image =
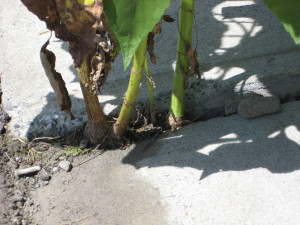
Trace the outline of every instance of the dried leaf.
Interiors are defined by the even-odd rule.
[[[72,105],[67,89],[66,89],[64,80],[62,78],[61,74],[56,71],[55,68],[55,64],[56,58],[53,52],[50,51],[46,49],[49,43],[49,39],[42,47],[40,53],[41,62],[46,74],[53,89],[56,95],[56,98],[59,105],[60,109],[69,115],[71,119],[75,119],[74,115],[71,112],[71,105]]]
[[[109,70],[111,69],[110,60],[110,56],[102,49],[104,48],[99,48],[98,52],[92,57],[91,64],[92,71],[91,74],[91,80],[93,84],[91,88],[92,93],[96,93],[105,82],[107,78]]]
[[[190,76],[194,74],[197,74],[199,78],[200,76],[199,68],[200,64],[197,58],[197,51],[192,49],[193,48],[189,47],[187,52],[187,56],[189,64],[189,67],[188,76]]]
[[[21,0],[24,5],[42,21],[46,22],[47,28],[55,32],[56,37],[62,40],[70,42],[69,51],[73,58],[75,67],[79,67],[83,61],[83,59],[95,49],[96,43],[94,42],[96,35],[96,31],[100,23],[100,20],[104,18],[103,11],[102,0],[95,0],[94,5],[85,5],[81,4],[76,0]]]
[[[160,34],[162,31],[160,23],[156,24],[152,31],[148,34],[147,46],[147,50],[149,54],[151,63],[153,64],[157,64],[156,63],[157,58],[154,52],[154,38],[156,34]]]
[[[166,22],[173,22],[176,20],[169,15],[163,15],[162,17],[162,21],[163,20]]]
[[[160,34],[161,34],[162,31],[161,22],[163,20],[167,22],[172,22],[176,21],[170,16],[168,15],[164,15],[161,17],[161,21],[155,25],[151,32],[148,35],[147,46],[147,50],[149,54],[151,63],[153,64],[157,64],[156,63],[157,58],[154,52],[154,46],[155,42],[154,39],[155,35]]]

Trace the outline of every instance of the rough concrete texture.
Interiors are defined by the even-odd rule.
[[[279,98],[275,96],[267,96],[269,97],[249,98],[245,99],[240,102],[238,106],[238,114],[245,118],[254,118],[262,116],[268,114],[276,113],[279,112],[281,107]]]
[[[116,224],[195,225],[231,224],[282,225],[298,225],[300,220],[300,194],[299,190],[300,180],[300,101],[285,104],[280,113],[247,120],[235,115],[225,118],[217,118],[204,122],[194,123],[175,132],[168,132],[155,139],[145,141],[138,144],[125,151],[120,150],[107,152],[77,167],[85,159],[78,159],[75,163],[75,168],[69,173],[62,172],[53,176],[49,185],[38,189],[33,192],[33,201],[40,207],[40,211],[32,216],[40,224],[70,224],[80,220],[81,224],[102,224],[109,225]]]
[[[282,99],[292,99],[299,96],[300,86],[300,53],[299,46],[295,45],[275,16],[262,4],[262,0],[236,1],[212,0],[196,0],[194,39],[193,47],[197,47],[201,64],[201,76],[205,82],[193,77],[189,82],[187,111],[192,113],[192,117],[200,117],[216,108],[221,110],[227,99],[237,94],[243,94],[263,89]],[[78,120],[71,121],[64,113],[60,112],[55,100],[55,96],[45,75],[39,59],[39,51],[41,46],[50,36],[43,22],[39,21],[35,16],[27,11],[20,1],[14,2],[8,1],[0,8],[0,38],[1,50],[0,61],[2,77],[4,107],[12,118],[9,127],[11,133],[22,137],[62,135],[81,126],[86,117],[83,108],[84,106],[76,72],[73,68],[71,58],[67,51],[69,45],[52,37],[50,47],[57,57],[57,64],[56,69],[63,75],[73,102],[72,110]],[[173,71],[175,66],[177,34],[177,22],[172,23],[163,23],[163,33],[156,38],[156,52],[159,59],[157,65],[150,67],[157,84],[158,109],[163,110],[168,109],[169,105]],[[108,81],[101,91],[100,100],[106,113],[117,115],[128,83],[128,71],[123,71],[121,54],[115,62]],[[174,0],[166,13],[177,19],[179,0]],[[148,97],[144,78],[138,100],[143,103]]]

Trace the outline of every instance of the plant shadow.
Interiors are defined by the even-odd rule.
[[[294,59],[300,59],[299,50],[274,16],[263,5],[262,0],[255,0],[255,4],[246,4],[242,6],[221,7],[225,0],[201,0],[196,2],[195,20],[199,21],[195,26],[193,47],[197,48],[201,65],[201,72],[203,80],[197,80],[193,83],[199,83],[199,89],[195,88],[196,93],[189,110],[196,111],[198,105],[210,98],[214,107],[222,107],[229,96],[252,90],[246,90],[247,83],[251,82],[250,78],[254,76],[260,81],[260,85],[270,93],[284,99],[286,91],[271,82],[274,70],[277,74],[285,73],[286,77],[293,78],[299,67],[297,60],[291,63],[289,55],[294,54]],[[138,168],[164,166],[191,167],[202,171],[201,179],[218,172],[231,170],[242,171],[261,167],[275,173],[285,173],[300,169],[299,144],[289,138],[286,130],[293,126],[299,130],[299,124],[294,124],[286,118],[281,124],[274,124],[277,115],[259,118],[252,120],[245,120],[233,115],[234,120],[240,121],[237,125],[223,126],[219,118],[199,124],[190,125],[174,133],[165,135],[144,151],[145,142],[138,143],[122,162],[133,165]],[[49,93],[47,97],[48,103],[36,117],[29,128],[28,137],[38,136],[63,135],[81,126],[87,120],[84,111],[84,101],[80,98],[71,96],[73,104],[73,112],[78,119],[72,122],[57,108],[54,93]],[[158,65],[151,66],[152,73],[157,85],[157,96],[161,93],[167,95],[168,100],[157,103],[159,108],[168,109],[176,54],[177,32],[177,22],[170,24],[163,24],[163,33],[155,38],[156,50],[158,58]],[[115,105],[110,114],[117,115],[128,83],[128,71],[123,71],[121,55],[113,65],[113,70],[105,85],[101,91],[101,95],[115,96],[113,100],[102,101],[102,105]],[[177,19],[179,1],[173,1],[172,6],[166,13]],[[299,92],[299,79],[290,79],[290,94]],[[216,93],[202,93],[200,89],[204,86],[209,89],[207,84],[212,83]],[[147,97],[146,82],[145,78],[141,86],[140,99]],[[74,77],[73,83],[78,81],[75,71],[70,65],[71,73]],[[228,87],[218,93],[218,85]],[[280,134],[274,138],[268,138],[276,132]],[[223,138],[230,134],[234,137]],[[230,33],[231,29],[238,33]],[[290,117],[295,116],[291,112]],[[238,85],[239,91],[236,91]]]
[[[235,115],[226,119],[220,118],[216,118],[208,121],[196,123],[185,127],[175,132],[168,132],[157,139],[138,143],[136,145],[123,160],[123,164],[129,164],[134,166],[138,169],[145,167],[151,168],[156,167],[176,167],[183,168],[187,167],[199,170],[199,178],[203,179],[209,176],[220,172],[233,171],[244,171],[259,168],[263,168],[273,173],[288,173],[300,169],[300,123],[300,116],[294,113],[300,110],[300,101],[286,104],[281,113],[274,115],[270,115],[251,120],[247,120]]]
[[[242,6],[218,7],[225,2],[220,0],[218,1],[199,1],[203,8],[199,7],[195,17],[200,26],[197,30],[198,41],[195,42],[200,57],[202,77],[207,80],[198,82],[201,88],[210,80],[214,80],[214,85],[228,86],[225,91],[217,92],[211,96],[213,104],[222,106],[229,96],[243,93],[252,90],[246,90],[248,81],[251,77],[255,76],[266,91],[270,94],[276,95],[284,102],[287,92],[292,96],[298,96],[300,89],[292,84],[299,84],[299,69],[299,49],[273,15],[267,9],[260,0],[255,1],[256,4],[246,4]],[[230,171],[244,171],[256,168],[263,168],[273,173],[288,173],[300,169],[300,131],[299,117],[294,113],[300,110],[298,101],[284,106],[283,112],[275,115],[270,115],[250,120],[243,119],[236,114],[228,118],[233,124],[226,123],[224,119],[219,118],[186,126],[178,131],[165,134],[157,140],[153,140],[137,143],[133,150],[123,159],[123,163],[133,165],[138,169],[145,167],[162,167],[166,166],[182,168],[187,167],[199,170],[199,178],[203,179],[216,173]],[[285,74],[285,78],[278,78],[277,82],[272,82],[274,70],[279,74]],[[286,87],[278,88],[281,80],[283,84],[288,78],[291,82]],[[237,68],[237,74],[229,76],[233,68]],[[233,25],[235,31],[240,31],[234,34],[229,32]],[[197,101],[208,100],[201,95]],[[296,61],[291,64],[287,62],[292,58]],[[277,35],[272,37],[268,33]],[[276,31],[269,32],[271,28]],[[291,88],[288,91],[283,88]],[[235,90],[238,85],[239,91]],[[226,43],[231,43],[227,47]],[[277,24],[274,28],[273,24]]]

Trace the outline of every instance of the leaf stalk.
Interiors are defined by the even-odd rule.
[[[188,60],[187,55],[188,50],[191,45],[192,41],[192,32],[194,16],[194,0],[181,0],[180,14],[179,25],[179,30],[177,48],[176,66],[174,75],[172,92],[171,99],[170,111],[169,124],[174,128],[178,127],[182,125],[183,119],[185,112],[185,87],[189,69],[189,64]]]
[[[141,82],[143,70],[144,70],[144,66],[146,54],[147,42],[147,38],[145,38],[141,43],[137,49],[134,55],[133,63],[131,71],[130,78],[127,91],[126,94],[119,116],[115,124],[114,125],[114,130],[113,128],[114,133],[117,138],[120,138],[126,130],[131,118],[132,114],[138,94],[139,88]]]

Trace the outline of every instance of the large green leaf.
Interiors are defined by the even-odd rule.
[[[296,43],[300,44],[300,0],[264,0],[265,4],[271,9],[273,13],[275,13],[283,24],[285,28],[290,34]]]
[[[123,55],[124,69],[127,69],[137,48],[141,42],[148,34],[159,21],[164,12],[169,5],[171,0],[104,0],[104,10],[108,19],[110,27],[115,34],[120,43],[121,48]]]

